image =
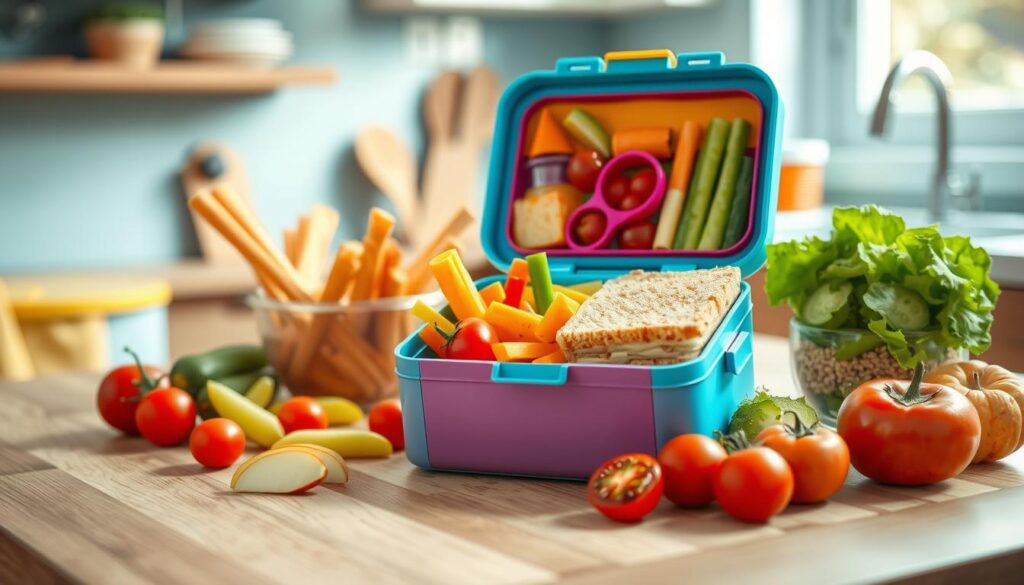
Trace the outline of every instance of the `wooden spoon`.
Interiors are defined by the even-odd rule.
[[[416,162],[412,152],[395,134],[386,128],[371,126],[362,129],[356,136],[355,145],[355,154],[361,169],[371,181],[393,204],[397,213],[400,227],[407,240],[416,245],[423,236],[416,228],[422,223],[416,221],[418,199],[416,181]]]

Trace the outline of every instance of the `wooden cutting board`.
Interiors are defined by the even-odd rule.
[[[217,185],[224,185],[251,208],[250,189],[243,159],[238,153],[223,143],[211,141],[206,141],[198,144],[191,150],[181,171],[181,180],[186,200],[198,193],[212,188]],[[243,263],[244,259],[209,223],[198,218],[190,208],[189,210],[204,260],[211,263]]]
[[[263,583],[550,583],[744,582],[756,574],[758,583],[810,583],[888,580],[918,576],[951,583],[984,574],[984,582],[1019,582],[1019,568],[1024,561],[1024,451],[1000,463],[973,467],[958,478],[928,487],[902,488],[878,485],[854,473],[833,500],[818,506],[793,506],[766,525],[748,525],[732,520],[715,508],[687,512],[665,502],[640,525],[615,525],[589,508],[582,483],[424,472],[415,468],[400,454],[386,460],[351,460],[351,483],[294,497],[233,494],[227,487],[232,470],[208,471],[196,466],[186,448],[156,448],[139,439],[121,437],[106,427],[95,412],[96,376],[70,375],[0,386],[0,583],[77,580],[84,583],[137,582],[180,583],[230,582]],[[758,383],[777,388],[791,387],[786,339],[755,336],[754,357]]]

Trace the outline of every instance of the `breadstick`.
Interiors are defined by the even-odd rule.
[[[337,253],[320,301],[324,303],[337,303],[351,284],[354,276],[359,271],[362,246],[357,243],[349,242],[341,246]],[[299,379],[305,374],[327,329],[335,319],[344,319],[344,315],[328,314],[315,314],[311,324],[301,339],[292,358],[288,369],[289,377],[293,379]]]
[[[390,236],[395,224],[394,216],[382,209],[374,207],[370,211],[367,230],[363,240],[364,252],[363,261],[353,286],[351,297],[353,302],[371,298],[372,288],[379,265],[382,248],[385,242]]]
[[[193,196],[189,201],[189,206],[233,245],[253,266],[257,273],[261,272],[286,295],[289,300],[308,302],[312,300],[310,296],[298,283],[285,268],[273,259],[269,252],[257,243],[249,233],[235,219],[229,212],[219,205],[211,193],[205,192]]]
[[[297,280],[297,275],[287,258],[273,242],[265,229],[248,207],[229,190],[222,186],[216,186],[212,192],[214,198],[234,219],[256,243],[266,251],[270,256],[293,280]]]
[[[293,266],[295,265],[297,256],[297,229],[293,228],[285,228],[283,231],[283,238],[284,252],[286,257]]]
[[[430,272],[428,262],[442,252],[452,247],[453,240],[473,222],[474,217],[465,206],[459,208],[426,245],[422,247],[408,265],[410,287],[409,292],[414,293],[421,291],[429,281]]]
[[[378,314],[375,326],[375,338],[377,350],[387,365],[390,373],[395,367],[394,350],[404,336],[401,333],[400,324],[404,317],[406,311],[397,309]],[[388,273],[382,286],[381,297],[396,297],[404,294],[407,283],[407,276],[401,269],[392,269]]]
[[[306,229],[299,232],[303,235],[298,244],[296,268],[309,289],[314,288],[321,278],[326,257],[339,223],[339,214],[333,209],[317,203],[305,221]]]
[[[390,296],[381,292],[385,286],[385,280],[389,277],[391,270],[398,268],[401,263],[402,257],[402,251],[397,241],[393,238],[388,238],[385,242],[382,248],[381,253],[380,265],[375,276],[375,280],[371,292],[371,298],[378,298]]]

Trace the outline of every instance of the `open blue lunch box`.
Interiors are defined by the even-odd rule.
[[[669,365],[544,364],[441,360],[414,333],[396,348],[407,457],[423,469],[584,480],[604,460],[629,451],[655,454],[666,441],[681,433],[711,433],[725,428],[738,403],[754,393],[751,290],[743,281],[740,294],[697,358]],[[547,250],[553,282],[566,285],[613,278],[638,268],[649,271],[683,271],[727,265],[737,266],[745,279],[762,267],[773,234],[779,174],[783,108],[773,83],[763,71],[749,64],[727,64],[721,52],[673,54],[665,49],[559,59],[554,70],[532,72],[517,79],[504,91],[498,107],[481,235],[486,254],[496,267],[506,271],[513,259],[538,250],[521,251],[510,236],[511,201],[522,195],[523,153],[530,117],[539,108],[585,103],[599,109],[603,104],[632,103],[623,113],[649,125],[660,110],[698,117],[703,124],[733,107],[759,115],[746,148],[755,162],[749,221],[746,235],[728,250],[708,251],[610,249],[584,255],[565,248]],[[476,282],[479,288],[504,277],[492,277]],[[678,128],[678,118],[668,122]]]

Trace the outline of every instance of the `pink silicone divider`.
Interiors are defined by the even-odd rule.
[[[701,90],[677,92],[655,92],[589,95],[562,95],[543,98],[530,105],[520,121],[520,129],[516,151],[516,161],[510,187],[509,207],[526,192],[521,154],[526,138],[528,122],[537,110],[548,104],[567,101],[586,102],[628,101],[646,99],[705,99],[711,97],[723,97],[746,96],[760,103],[756,96],[748,91],[738,89],[734,90]],[[747,230],[737,243],[728,248],[719,250],[629,250],[609,248],[602,249],[573,247],[548,249],[544,250],[550,256],[656,256],[679,257],[726,257],[734,255],[746,246],[753,232],[755,214],[759,200],[759,175],[763,130],[763,123],[759,130],[754,148],[746,151],[754,160],[751,200],[749,208]],[[512,211],[506,216],[505,235],[512,249],[524,256],[541,250],[518,247],[512,235]],[[572,215],[566,225],[572,225]],[[761,108],[763,122],[763,105]]]
[[[575,210],[567,220],[565,228],[566,240],[569,247],[582,255],[602,251],[625,225],[649,218],[657,212],[663,202],[666,190],[666,179],[664,171],[656,158],[647,152],[635,150],[621,153],[610,160],[600,171],[594,193],[590,200]],[[612,178],[616,177],[618,173],[639,166],[655,171],[655,183],[652,193],[641,206],[628,210],[620,210],[610,205],[605,198],[605,189]],[[606,219],[606,227],[601,237],[588,245],[577,243],[573,229],[583,215],[592,212],[601,213]]]

